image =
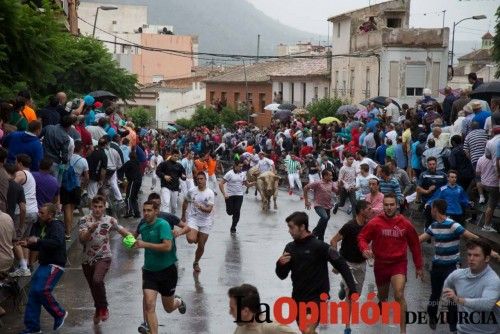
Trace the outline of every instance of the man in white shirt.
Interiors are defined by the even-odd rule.
[[[394,104],[392,99],[388,97],[385,101],[386,108],[385,109],[385,114],[386,120],[391,122],[393,123],[397,123],[399,119],[399,108]]]
[[[275,168],[273,160],[270,159],[266,157],[265,153],[261,151],[258,155],[259,156],[259,160],[257,163],[260,173],[261,173],[268,171],[272,171],[274,174],[275,172]]]
[[[200,260],[204,252],[205,246],[214,222],[214,213],[215,195],[213,191],[207,187],[207,176],[203,171],[196,174],[197,186],[189,189],[182,206],[182,212],[181,221],[186,222],[191,229],[186,236],[188,243],[192,244],[194,243],[198,245],[195,253],[195,259],[193,263],[193,268],[195,272],[200,272],[199,260]]]
[[[397,133],[395,130],[394,125],[393,123],[389,123],[391,124],[387,125],[387,132],[385,136],[389,139],[394,143],[396,142],[397,137]]]
[[[356,153],[356,160],[354,164],[353,165],[355,164],[356,170],[356,175],[360,174],[360,166],[363,164],[367,164],[369,168],[369,174],[374,174],[375,169],[378,165],[375,161],[365,155],[367,154],[362,150],[361,150]]]
[[[356,171],[353,165],[354,157],[347,153],[346,154],[346,163],[341,168],[339,172],[339,178],[338,178],[340,197],[339,202],[334,205],[332,212],[336,215],[338,208],[344,206],[347,198],[349,198],[350,203],[352,207],[348,210],[348,214],[352,213],[355,218],[355,213],[353,209],[355,206],[356,200],[356,196],[355,192],[356,188]]]

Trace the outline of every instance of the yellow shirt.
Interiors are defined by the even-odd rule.
[[[405,130],[402,135],[402,141],[405,148],[406,152],[410,152],[411,148],[411,131],[409,128]]]

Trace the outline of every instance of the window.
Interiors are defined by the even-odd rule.
[[[316,85],[316,87],[314,87],[314,98],[316,101],[319,97],[319,89]]]
[[[425,65],[407,65],[406,70],[405,84],[406,90],[406,96],[420,96],[423,94],[423,90],[425,86],[426,73],[426,69]]]
[[[234,95],[234,100],[236,106],[239,101],[240,103],[240,94],[239,92],[235,92]]]
[[[226,100],[227,93],[225,92],[221,92],[221,100]]]
[[[328,98],[329,96],[329,94],[328,87],[324,87],[324,98]]]
[[[346,96],[345,95],[347,91],[347,86],[346,71],[344,70],[342,74],[342,85],[341,92],[342,96]]]
[[[341,25],[339,21],[337,24],[337,38],[340,38],[340,33]]]
[[[305,107],[306,105],[306,83],[302,83],[302,106]]]
[[[250,103],[252,103],[253,96],[252,93],[248,93],[247,97],[247,101]]]
[[[366,71],[365,89],[365,99],[371,98],[370,97],[370,68],[367,68]]]
[[[401,28],[401,18],[388,18],[387,21],[387,27],[390,28]]]
[[[210,102],[214,102],[215,98],[215,91],[210,91],[210,96],[209,94],[210,98]]]
[[[354,96],[355,82],[355,73],[354,69],[351,69],[350,74],[350,97],[352,98]]]
[[[290,103],[292,103],[293,105],[294,101],[294,83],[291,83],[290,86],[290,95],[291,99]]]

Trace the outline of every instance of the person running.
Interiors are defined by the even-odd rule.
[[[193,268],[195,272],[201,272],[199,262],[204,252],[205,246],[214,222],[214,212],[215,196],[212,190],[207,187],[207,178],[205,172],[198,172],[196,178],[197,186],[190,189],[187,194],[182,206],[182,212],[181,221],[186,222],[191,229],[187,235],[187,241],[191,244],[196,243],[197,247],[193,264]]]
[[[149,161],[150,173],[151,171],[152,184],[150,189],[152,192],[155,188],[157,183],[158,177],[156,174],[156,168],[164,161],[163,157],[159,154],[158,150],[154,150],[152,155]]]
[[[446,279],[443,286],[443,297],[451,303],[458,305],[458,313],[468,315],[473,321],[462,321],[457,327],[458,333],[471,334],[481,333],[486,334],[495,334],[499,333],[498,319],[500,318],[500,307],[498,307],[498,301],[500,298],[500,280],[498,276],[489,264],[492,254],[491,248],[486,242],[479,239],[470,240],[466,243],[468,268],[458,269],[451,273]],[[481,317],[488,317],[486,322],[481,321]]]
[[[122,170],[124,174],[127,179],[126,196],[125,198],[127,211],[123,218],[129,218],[133,216],[135,218],[140,218],[140,214],[138,202],[138,198],[140,189],[141,188],[143,175],[141,170],[140,163],[138,159],[135,151],[131,151],[129,156],[129,160],[122,166]],[[153,180],[157,177],[153,175]]]
[[[186,174],[186,180],[181,180],[180,184],[181,194],[180,193],[181,198],[181,202],[183,202],[184,198],[186,195],[188,190],[194,187],[193,172],[194,166],[194,162],[193,157],[194,155],[192,151],[188,151],[185,156],[181,161],[181,165],[183,166]]]
[[[180,184],[180,180],[186,180],[186,173],[182,165],[176,161],[179,159],[180,154],[178,150],[175,149],[171,151],[171,155],[157,167],[156,173],[161,182],[161,195],[162,199],[161,204],[161,211],[175,214],[177,207],[177,201]]]
[[[276,263],[276,275],[282,280],[286,279],[290,271],[293,285],[292,296],[296,303],[303,302],[312,302],[318,304],[318,309],[321,301],[320,295],[324,293],[329,294],[330,286],[327,263],[330,262],[335,270],[339,272],[346,283],[349,290],[349,296],[357,292],[355,283],[352,275],[346,262],[333,247],[318,239],[309,231],[308,216],[305,212],[294,212],[286,218],[289,232],[293,239],[293,241],[287,244],[282,255]],[[317,327],[318,319],[313,320],[317,322],[305,327],[300,325],[307,323],[308,319],[303,319],[297,318],[302,333],[315,333],[315,328]]]
[[[474,239],[479,237],[464,228],[457,222],[446,215],[448,204],[445,199],[435,199],[431,205],[431,212],[434,222],[419,237],[420,243],[435,238],[435,254],[432,260],[432,268],[430,272],[431,284],[431,294],[427,309],[427,313],[429,317],[429,325],[431,329],[435,330],[438,322],[437,317],[438,307],[442,292],[444,281],[460,265],[460,240],[462,236],[468,239]],[[448,320],[450,332],[455,332],[457,329],[457,308],[456,304],[448,304]]]
[[[356,201],[356,169],[353,165],[354,157],[347,153],[345,155],[346,159],[345,164],[340,168],[338,181],[339,185],[339,202],[336,203],[333,208],[332,213],[336,214],[339,207],[344,207],[347,197],[348,198],[352,207],[348,210],[348,214],[353,214],[354,217],[353,209],[355,205]]]
[[[369,184],[370,194],[366,195],[365,200],[369,204],[371,209],[371,213],[369,219],[370,219],[382,213],[383,213],[383,203],[384,195],[379,190],[379,179],[375,176],[369,179]]]
[[[137,249],[144,248],[144,262],[142,278],[143,282],[142,286],[143,290],[143,311],[147,325],[150,334],[158,334],[158,321],[156,313],[156,304],[158,293],[161,295],[162,305],[166,312],[170,313],[177,309],[181,314],[185,314],[186,310],[186,304],[179,296],[175,295],[175,290],[177,285],[178,275],[176,263],[177,262],[176,249],[173,241],[174,237],[171,229],[169,225],[165,220],[158,218],[159,210],[159,206],[157,202],[147,201],[143,204],[143,213],[146,223],[141,226],[139,230],[141,238],[135,242],[134,247]]]
[[[288,176],[289,183],[289,187],[288,194],[292,195],[296,184],[300,192],[303,191],[302,187],[302,183],[300,178],[301,168],[302,170],[301,164],[299,160],[296,156],[292,154],[293,155],[288,155],[284,161],[286,168]],[[301,195],[301,200],[303,199]]]
[[[322,179],[306,185],[303,191],[304,192],[303,196],[305,200],[305,206],[307,210],[310,210],[311,206],[308,195],[309,190],[313,190],[314,194],[313,200],[314,202],[314,209],[320,218],[315,228],[313,229],[312,234],[316,236],[320,240],[324,241],[324,236],[330,216],[330,211],[332,207],[332,199],[334,194],[337,190],[336,186],[332,180],[333,176],[332,172],[326,169],[321,172]]]
[[[340,254],[346,261],[353,276],[356,286],[356,290],[359,295],[361,295],[366,273],[366,260],[359,249],[357,242],[357,238],[362,229],[368,221],[371,213],[371,209],[368,203],[363,200],[358,200],[355,207],[356,213],[356,219],[348,221],[331,240],[330,244],[336,251],[338,242],[342,241],[340,252]],[[343,300],[346,297],[345,286],[344,282],[341,282],[341,287],[339,293],[339,299]],[[351,330],[348,322],[343,334],[350,334]]]
[[[183,222],[176,216],[170,213],[160,211],[158,214],[158,218],[166,221],[170,226],[174,238],[172,242],[173,242],[173,246],[176,250],[175,238],[177,238],[188,233],[190,229],[185,222]],[[143,321],[138,328],[139,332],[144,334],[149,333],[149,329],[145,312],[143,312]],[[161,196],[157,193],[152,193],[148,195],[147,201],[155,203],[160,207],[161,203]],[[136,230],[133,234],[136,239],[140,235],[140,231],[143,225],[147,224],[147,220],[143,217],[138,224]],[[174,229],[176,225],[178,228]]]
[[[418,179],[416,191],[421,200],[424,204],[431,198],[435,191],[439,189],[447,183],[447,176],[444,172],[436,170],[437,164],[437,159],[434,157],[429,157],[427,160],[427,170],[421,173]],[[431,225],[432,221],[432,217],[430,213],[430,207],[427,207],[424,212],[426,219],[425,226],[426,228]]]
[[[308,170],[308,174],[309,182],[310,183],[321,180],[320,179],[320,173],[319,173],[321,169],[319,164],[317,160],[315,159],[314,158],[313,154],[307,154],[306,157],[305,164]]]
[[[423,260],[417,232],[409,220],[397,212],[397,199],[395,193],[389,193],[384,196],[383,204],[384,208],[384,213],[370,220],[362,230],[358,236],[358,245],[365,258],[370,259],[374,259],[374,272],[378,293],[378,298],[381,303],[387,301],[390,286],[392,286],[394,291],[394,298],[400,305],[401,314],[405,314],[406,310],[406,304],[404,292],[407,276],[407,248],[409,247],[412,253],[413,259],[416,269],[416,277],[422,279],[423,275]],[[404,318],[400,323],[400,333],[406,333],[406,322]],[[369,243],[373,243],[370,248]]]
[[[232,216],[232,224],[230,230],[231,233],[236,233],[236,227],[240,218],[240,212],[243,200],[244,187],[249,187],[253,185],[253,183],[249,183],[246,178],[246,173],[242,172],[243,162],[240,160],[236,160],[233,165],[233,169],[227,172],[221,180],[219,184],[219,188],[225,199],[226,205],[226,211],[228,215]]]
[[[79,223],[79,240],[83,247],[82,268],[93,298],[95,307],[94,324],[98,324],[101,321],[106,321],[109,317],[109,312],[104,279],[110,267],[112,258],[110,242],[109,243],[111,231],[116,231],[124,237],[130,234],[125,228],[118,224],[117,220],[113,217],[105,214],[106,206],[106,201],[104,197],[98,195],[91,200],[91,213],[83,217]]]
[[[24,322],[25,328],[20,334],[41,333],[40,318],[41,307],[43,306],[46,310],[54,319],[53,330],[56,331],[62,327],[68,314],[53,296],[52,292],[64,273],[64,268],[66,264],[66,249],[64,224],[60,221],[55,219],[57,209],[56,205],[49,203],[45,203],[39,210],[38,214],[39,218],[38,223],[35,228],[31,231],[31,236],[26,240],[19,241],[20,246],[28,248],[33,251],[38,251],[38,257],[39,267],[34,273],[32,279],[24,316]]]

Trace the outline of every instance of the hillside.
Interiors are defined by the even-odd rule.
[[[149,24],[156,24],[173,25],[176,34],[199,35],[200,52],[211,52],[237,54],[256,54],[257,46],[257,35],[261,34],[261,55],[274,55],[276,51],[276,46],[281,42],[293,43],[299,41],[318,41],[319,36],[292,28],[280,23],[276,20],[267,16],[245,0],[127,0],[116,0],[94,1],[85,0],[81,2],[95,2],[111,4],[147,5]],[[327,40],[323,36],[320,40]]]

